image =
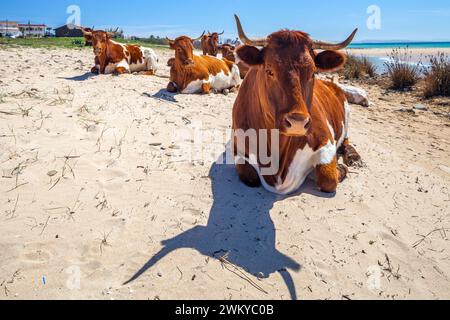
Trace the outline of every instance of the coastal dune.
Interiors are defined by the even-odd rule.
[[[403,112],[398,110],[418,103],[413,96],[388,92],[372,85],[366,85],[372,103],[369,109],[352,105],[351,140],[363,158],[364,166],[353,168],[334,196],[319,193],[313,180],[309,180],[296,195],[280,198],[261,189],[250,189],[240,183],[233,167],[213,162],[225,151],[235,93],[227,95],[173,95],[166,92],[169,72],[166,62],[174,53],[159,48],[160,69],[155,77],[139,75],[95,76],[88,72],[93,65],[92,50],[2,48],[0,54],[6,60],[0,67],[0,273],[0,299],[424,299],[450,299],[450,273],[449,243],[450,221],[450,128],[448,118],[431,111]],[[224,137],[206,157],[198,157],[201,152],[208,154],[209,150],[186,149],[195,139],[195,135],[182,141],[176,138],[180,131],[194,132],[198,125],[206,133],[219,130]],[[195,161],[181,161],[188,152]]]

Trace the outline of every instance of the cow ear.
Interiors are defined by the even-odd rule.
[[[346,64],[347,58],[345,54],[337,51],[328,50],[320,53],[315,57],[315,63],[317,68],[319,72],[332,72],[336,71],[340,69]]]
[[[264,60],[263,55],[263,50],[257,49],[259,48],[252,46],[244,45],[236,49],[236,56],[245,63],[250,66],[260,65],[263,64]]]

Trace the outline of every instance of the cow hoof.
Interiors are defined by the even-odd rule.
[[[349,167],[361,167],[362,165],[362,161],[361,157],[357,152],[355,148],[349,145],[345,148],[343,160],[345,165]]]
[[[218,94],[220,92],[216,89],[212,89],[212,91],[214,94]]]
[[[227,96],[229,95],[230,91],[229,89],[224,89],[223,92],[224,95]]]
[[[257,188],[261,187],[262,184],[261,183],[260,179],[257,179],[253,180],[248,180],[242,181],[247,187],[252,188]]]
[[[349,172],[349,170],[347,166],[342,164],[338,164],[337,168],[339,175],[339,182],[342,183],[346,178]]]
[[[176,93],[178,91],[177,86],[175,83],[171,82],[170,82],[167,87],[167,91],[171,93]]]

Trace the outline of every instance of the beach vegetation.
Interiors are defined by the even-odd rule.
[[[385,66],[387,70],[387,74],[391,84],[392,89],[404,91],[410,89],[417,84],[420,79],[422,72],[422,66],[421,62],[413,62],[413,56],[409,48],[405,48],[403,49],[393,49],[388,58],[389,58],[388,62],[385,62]]]
[[[424,96],[427,98],[438,96],[450,96],[450,57],[443,53],[439,53],[438,55],[430,57],[430,62],[431,66],[425,73],[425,77]]]
[[[345,79],[350,80],[357,79],[372,78],[376,77],[377,72],[376,67],[368,58],[363,56],[359,57],[349,54],[347,57],[347,62],[344,68],[340,73]]]

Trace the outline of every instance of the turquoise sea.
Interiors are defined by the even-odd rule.
[[[450,48],[450,42],[384,42],[386,43],[380,42],[382,43],[354,43],[349,46],[349,48],[358,49],[381,49],[408,48],[406,47],[413,48]]]
[[[399,48],[422,49],[437,49],[450,48],[450,42],[383,42],[377,43],[355,43],[351,44],[348,48],[353,49],[395,49]],[[377,73],[381,74],[387,71],[385,63],[390,61],[390,57],[384,57],[368,56],[366,57],[376,65]],[[405,63],[416,64],[420,59],[421,63],[421,67],[425,69],[429,67],[426,57],[416,57],[416,61],[405,61]]]

